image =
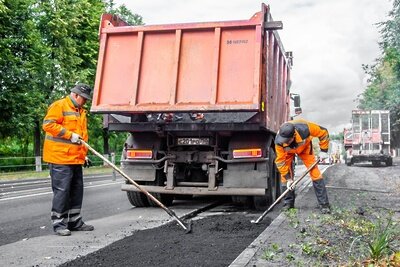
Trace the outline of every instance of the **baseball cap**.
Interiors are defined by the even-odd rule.
[[[295,132],[295,128],[293,124],[291,123],[285,123],[283,124],[282,124],[276,136],[275,143],[280,144],[287,143],[289,142],[291,138],[293,138]]]
[[[91,98],[90,94],[92,89],[89,85],[80,83],[80,84],[75,85],[71,90],[71,92],[75,93],[85,98],[86,99],[90,100]]]

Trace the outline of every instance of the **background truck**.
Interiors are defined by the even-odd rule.
[[[105,114],[105,126],[111,131],[122,131],[130,133],[124,145],[120,167],[131,177],[165,204],[170,205],[174,198],[181,196],[206,195],[220,195],[231,196],[234,202],[247,202],[251,200],[256,208],[264,209],[266,205],[275,200],[280,193],[280,180],[275,164],[274,137],[281,124],[289,118],[291,99],[300,104],[298,95],[290,94],[290,73],[292,54],[284,51],[277,30],[282,28],[282,22],[272,20],[268,6],[262,4],[262,10],[247,20],[216,22],[139,26],[129,26],[115,16],[106,13],[102,16],[100,28],[100,50],[91,112]],[[132,185],[127,183],[122,186],[133,206],[147,206],[155,204]],[[299,107],[295,107],[296,112],[302,111]]]
[[[378,166],[383,162],[388,166],[392,166],[392,159],[390,147],[390,112],[387,110],[352,110],[352,124],[351,135],[348,131],[345,137],[345,145],[351,141],[351,146],[346,151],[346,164],[349,166],[355,163],[362,162],[372,162],[373,166]]]

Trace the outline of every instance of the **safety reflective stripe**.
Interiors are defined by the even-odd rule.
[[[53,219],[52,222],[53,225],[56,225],[64,221],[67,222],[68,221],[67,218],[62,218],[60,219]]]
[[[285,164],[285,162],[276,162],[277,169],[278,168],[283,167]]]
[[[69,222],[74,222],[80,219],[81,219],[81,215],[79,214],[75,216],[69,218]]]
[[[66,132],[66,130],[64,127],[57,136],[59,137],[63,136]]]
[[[51,216],[54,216],[59,218],[60,217],[63,215],[67,214],[68,212],[69,211],[62,212],[64,213],[60,213],[52,211],[51,212]]]
[[[80,117],[80,113],[79,112],[69,111],[64,111],[63,114],[63,116],[69,116],[74,115],[78,117]]]
[[[81,209],[70,209],[69,212],[71,214],[76,214],[81,212]]]
[[[46,134],[46,139],[49,140],[56,142],[64,143],[68,144],[77,145],[81,145],[77,143],[73,143],[69,140],[61,138],[51,136],[47,135]]]
[[[322,138],[319,140],[322,141],[328,140],[328,136],[326,136]]]
[[[55,123],[57,121],[55,120],[43,120],[43,124]]]

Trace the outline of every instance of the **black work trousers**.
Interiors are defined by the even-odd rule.
[[[52,185],[53,195],[51,214],[51,218],[54,231],[61,229],[70,229],[79,228],[83,223],[81,216],[81,211],[83,196],[83,176],[82,165],[69,165],[49,164],[50,173]]]
[[[318,203],[320,206],[324,206],[329,205],[329,202],[326,188],[324,179],[319,179],[321,180],[313,181],[313,183],[312,181],[314,190]],[[288,192],[284,199],[284,204],[287,205],[294,206],[295,202],[295,194],[294,190]],[[286,185],[282,185],[281,188],[281,192],[283,192],[287,189]]]

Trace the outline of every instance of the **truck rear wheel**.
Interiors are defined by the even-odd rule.
[[[392,166],[393,165],[393,161],[392,158],[388,158],[385,163],[387,167],[388,166]]]
[[[373,160],[372,163],[373,166],[376,167],[380,166],[381,164],[381,162],[376,160]]]
[[[163,204],[166,206],[168,206],[172,205],[174,198],[174,196],[169,194],[157,193],[151,193],[153,196]],[[166,181],[166,177],[164,172],[162,171],[164,170],[157,170],[156,175],[156,180],[153,182],[149,182],[148,185],[164,186],[164,182]],[[158,207],[158,204],[150,198],[147,196],[146,195],[149,205],[151,206]]]
[[[352,164],[352,160],[350,159],[346,159],[345,161],[347,166],[351,166]]]
[[[254,196],[253,198],[254,208],[257,210],[263,210],[267,209],[270,205],[274,203],[279,196],[280,194],[280,183],[279,174],[275,164],[275,161],[276,155],[273,149],[269,149],[269,159],[267,171],[268,171],[268,189],[265,190],[265,196]]]
[[[163,204],[166,206],[171,206],[173,202],[174,198],[172,195],[167,194],[155,193],[151,193],[153,196]],[[148,197],[147,198],[150,205],[151,206],[158,207],[159,205],[154,201]]]
[[[149,205],[149,203],[146,196],[141,192],[131,191],[127,191],[127,196],[129,201],[133,206],[138,207],[148,207]]]

